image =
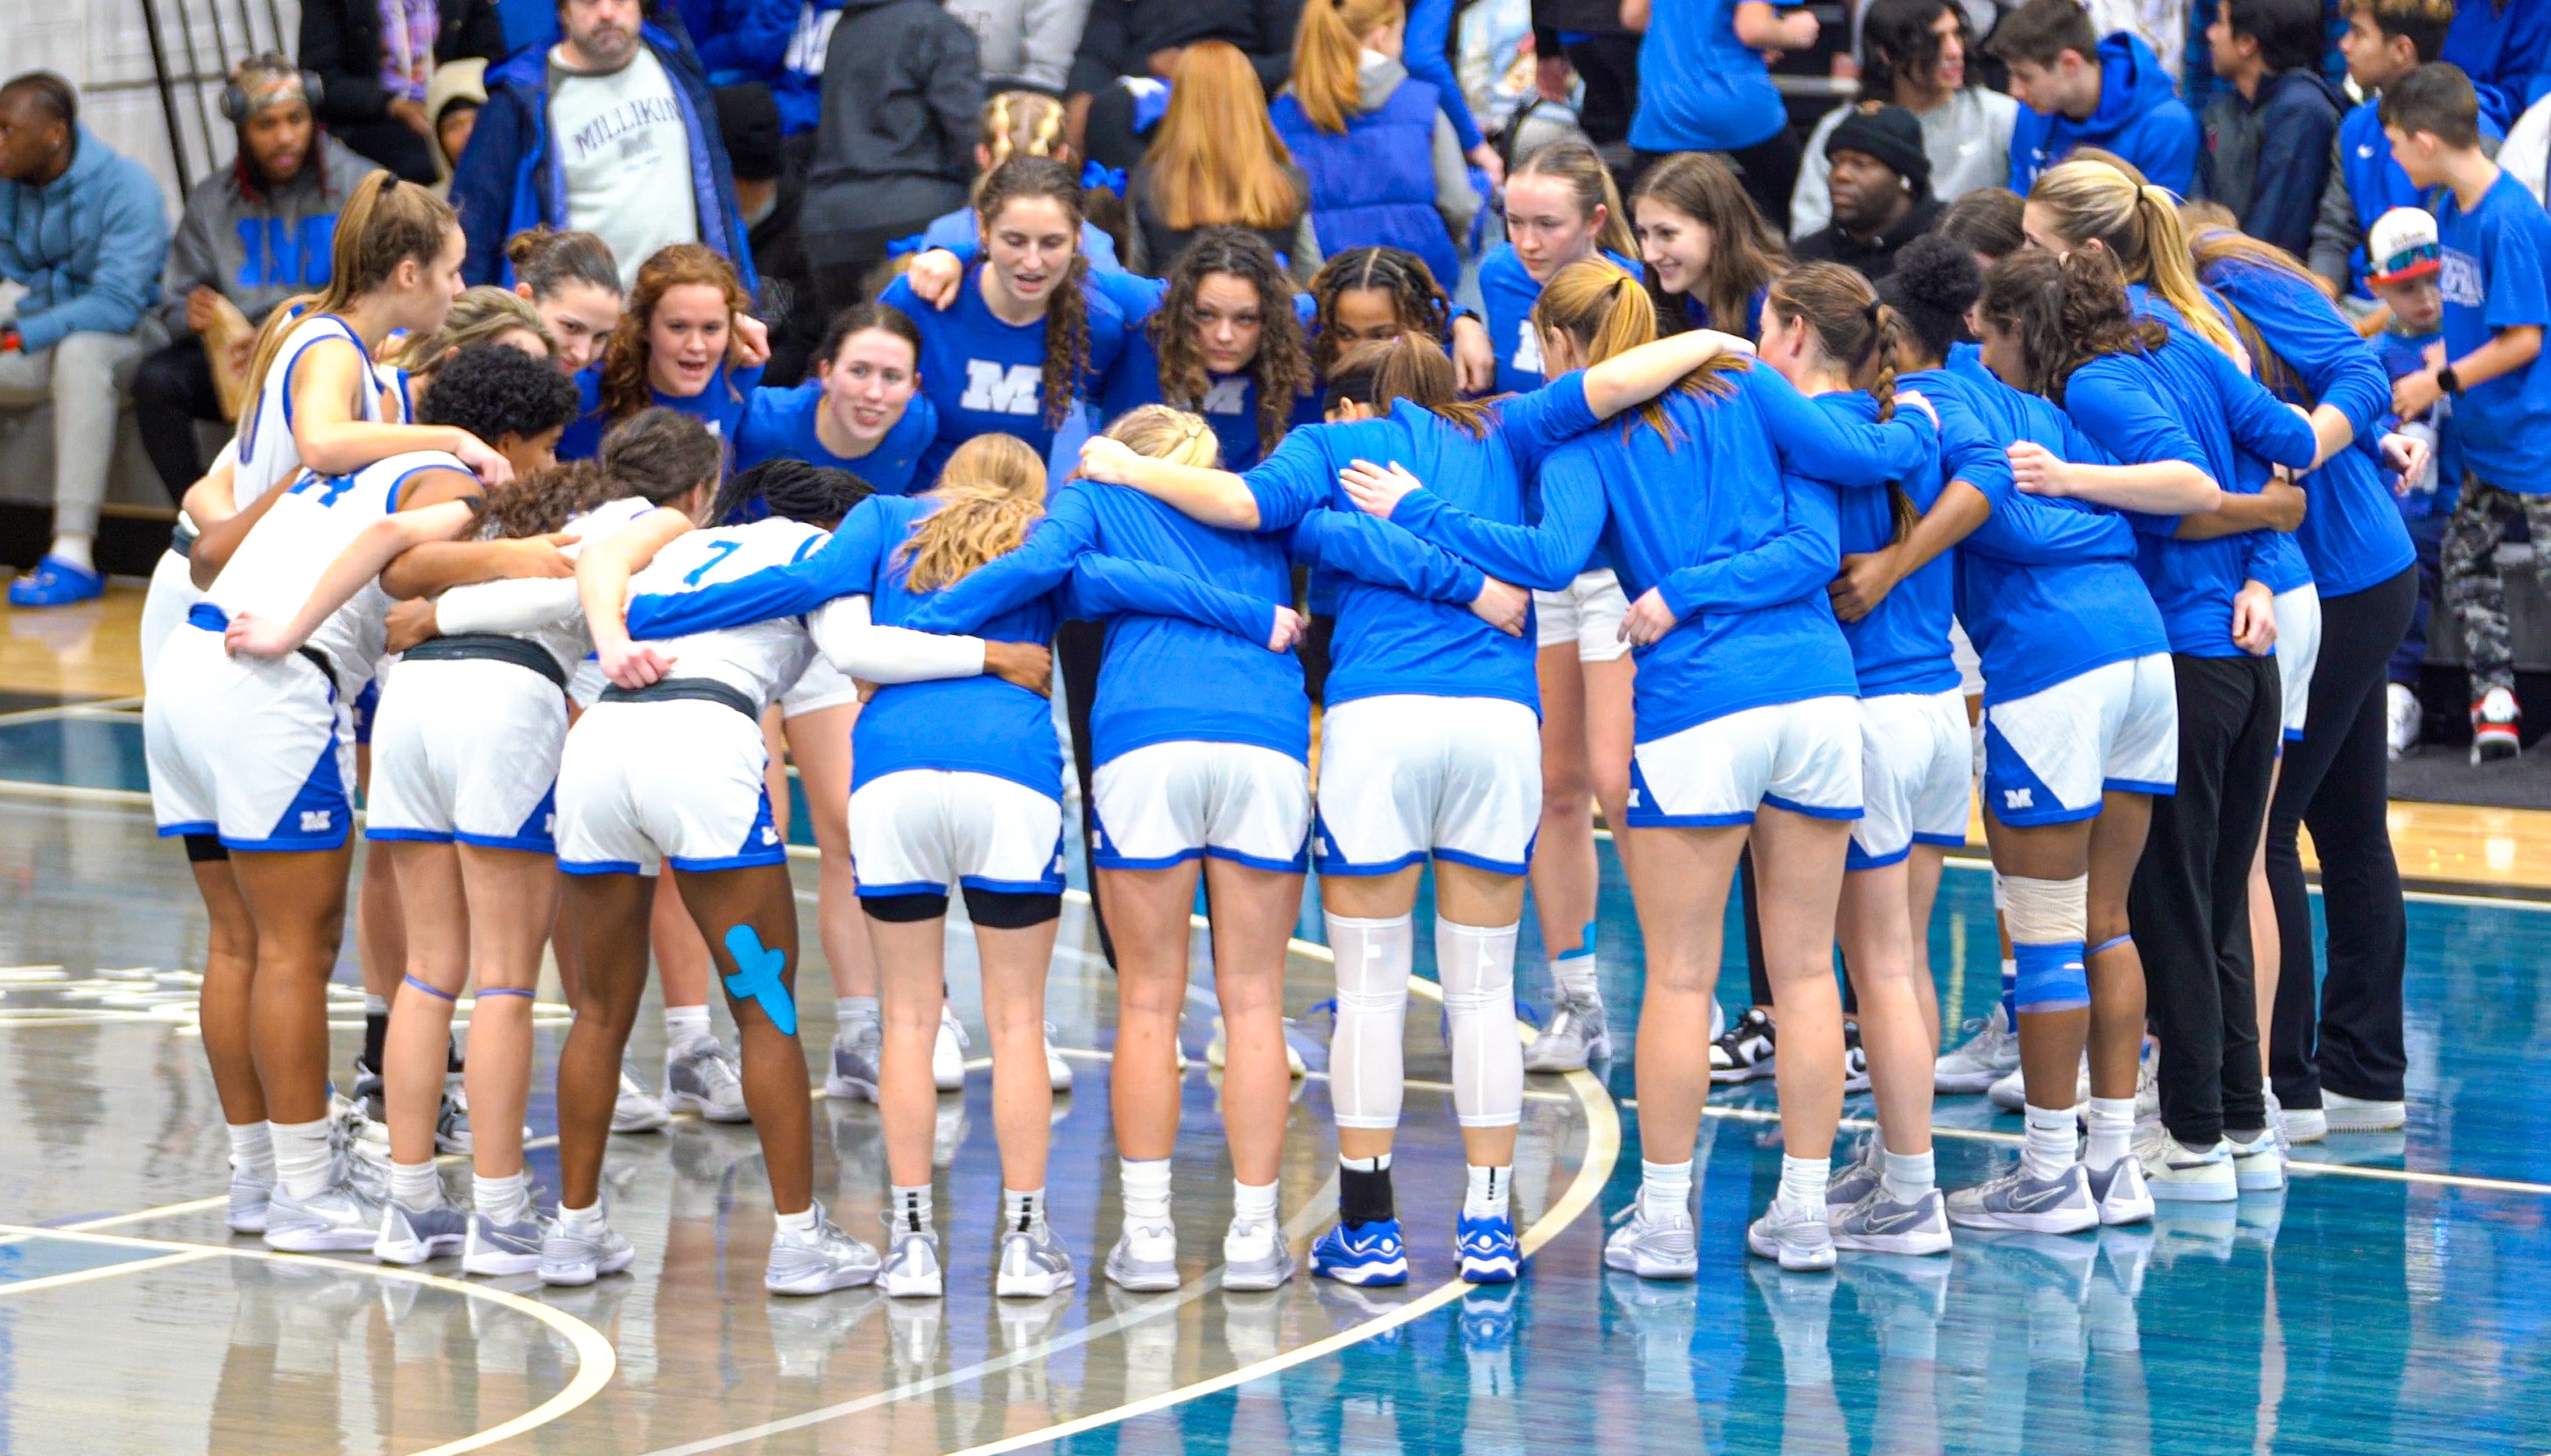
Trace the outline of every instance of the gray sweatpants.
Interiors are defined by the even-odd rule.
[[[120,403],[141,358],[167,341],[158,321],[147,317],[132,334],[73,333],[49,349],[33,353],[0,352],[0,408],[26,409],[51,402],[54,451],[54,530],[56,534],[95,534],[117,434]]]

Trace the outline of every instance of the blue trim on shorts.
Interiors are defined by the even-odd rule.
[[[2031,828],[2079,822],[2096,818],[2101,814],[2103,806],[2096,804],[2077,810],[2058,807],[2052,810],[2032,810],[2020,812],[2016,815],[1988,810],[1989,817],[2013,828]]]
[[[562,873],[580,876],[619,874],[643,876],[645,872],[639,861],[574,861],[561,858],[558,865]]]
[[[1032,881],[1018,881],[998,880],[972,876],[960,876],[960,888],[989,893],[1027,895],[1043,895],[1060,894],[1066,886],[1065,878],[1059,873]]]
[[[1203,857],[1205,850],[1200,847],[1189,847],[1162,857],[1136,858],[1107,851],[1094,851],[1090,856],[1091,866],[1102,869],[1143,872],[1167,869]]]
[[[1903,862],[1909,858],[1911,844],[1884,856],[1872,856],[1864,853],[1856,836],[1847,843],[1845,868],[1847,872],[1868,871],[1889,867]]]
[[[376,676],[366,682],[354,700],[352,713],[355,740],[357,744],[368,745],[371,741],[379,707],[379,680]]]
[[[2139,793],[2156,796],[2176,796],[2176,782],[2168,783],[2119,779],[2105,779],[2102,784],[2103,792],[2122,792]]]
[[[1955,834],[1936,834],[1917,830],[1912,836],[1912,843],[1955,848],[1964,848],[1968,842],[1963,832]]]
[[[1439,846],[1432,852],[1437,861],[1447,861],[1492,873],[1520,876],[1528,872],[1531,846],[1528,842],[1525,861],[1515,862],[1496,860]]]
[[[388,841],[403,842],[454,843],[455,836],[452,832],[418,828],[404,828],[392,826],[376,827],[367,825],[363,835],[367,842]]]
[[[1726,814],[1674,816],[1631,808],[1624,817],[1628,827],[1700,828],[1750,825],[1755,820],[1755,813],[1751,810]]]
[[[772,846],[765,849],[750,850],[741,854],[710,859],[695,859],[667,856],[664,862],[672,869],[687,873],[703,873],[745,868],[784,865],[786,858],[784,846]]]
[[[1392,873],[1424,862],[1428,858],[1427,851],[1417,850],[1385,862],[1358,864],[1347,861],[1343,856],[1325,853],[1315,856],[1315,862],[1321,876],[1349,878],[1376,877]]]
[[[351,836],[351,825],[338,828],[333,836],[278,836],[260,840],[239,839],[225,835],[219,837],[224,849],[248,852],[311,852],[333,850],[345,847]]]
[[[1986,721],[1986,762],[1983,802],[1990,816],[2008,826],[2025,828],[2077,822],[2096,817],[2103,807],[2097,799],[2081,808],[2066,806],[1989,715]],[[2010,797],[2015,793],[2027,800],[2025,807],[2014,807]]]
[[[2282,739],[2286,742],[2298,742],[2304,739],[2305,733],[2304,729],[2285,728],[2282,732]]]
[[[1289,858],[1280,860],[1246,854],[1228,847],[1207,845],[1200,851],[1204,857],[1224,860],[1253,868],[1282,873],[1301,874],[1308,872],[1311,856],[1307,842]]]
[[[510,836],[494,836],[456,831],[451,837],[457,843],[478,848],[522,851],[553,855],[556,850],[555,835],[539,833],[520,833]]]
[[[217,824],[211,821],[189,822],[157,826],[156,833],[160,838],[202,834],[217,834]]]
[[[893,898],[920,894],[947,895],[949,887],[941,883],[928,881],[878,885],[863,880],[857,884],[856,895],[859,899],[877,898]]]
[[[1810,806],[1767,793],[1761,802],[1767,806],[1808,817],[1831,821],[1856,821],[1865,817],[1865,806],[1852,806],[1845,808]]]

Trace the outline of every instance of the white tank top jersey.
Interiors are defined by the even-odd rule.
[[[348,476],[324,476],[305,470],[254,528],[206,593],[206,600],[229,618],[245,613],[279,622],[296,615],[334,559],[369,525],[390,515],[410,478],[436,469],[470,473],[456,456],[439,450],[394,454]],[[370,679],[384,648],[388,599],[373,581],[312,631],[307,643],[334,664],[341,694],[352,695]]]
[[[677,595],[730,583],[765,569],[789,564],[819,548],[831,534],[813,526],[774,517],[740,526],[690,532],[667,544],[630,583],[629,598]],[[735,629],[725,629],[672,639],[661,645],[674,660],[669,677],[709,677],[738,689],[765,709],[802,676],[815,651],[804,620],[792,616]]]
[[[593,650],[578,598],[577,584],[572,577],[499,580],[456,588],[443,594],[437,601],[437,626],[442,634],[490,633],[516,636],[541,646],[570,671]],[[606,503],[565,522],[563,532],[576,537],[561,549],[573,558],[585,544],[600,540],[658,509],[644,498],[632,497]]]
[[[382,423],[384,391],[403,401],[408,397],[404,380],[374,365],[357,333],[339,316],[317,313],[292,325],[273,357],[253,410],[237,434],[238,460],[233,489],[235,507],[244,511],[267,492],[291,481],[302,468],[291,427],[290,387],[295,368],[310,347],[329,338],[347,341],[364,358],[369,383],[356,391],[358,417],[369,422]]]

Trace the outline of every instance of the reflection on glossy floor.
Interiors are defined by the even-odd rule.
[[[1519,1288],[1467,1293],[1447,1283],[1459,1164],[1433,1015],[1410,1017],[1412,1092],[1398,1179],[1417,1271],[1408,1290],[1366,1296],[1306,1281],[1276,1296],[1224,1296],[1213,1278],[1228,1190],[1208,1071],[1192,1071],[1178,1165],[1184,1287],[1138,1301],[1097,1286],[1027,1306],[990,1299],[986,1266],[995,1176],[983,1075],[944,1106],[940,1208],[955,1275],[945,1304],[900,1306],[862,1294],[779,1304],[758,1287],[769,1216],[751,1129],[678,1122],[667,1133],[614,1138],[610,1183],[638,1267],[584,1292],[462,1278],[449,1260],[407,1277],[357,1259],[274,1258],[218,1225],[224,1143],[192,1024],[188,976],[203,933],[181,856],[151,838],[115,713],[0,725],[0,777],[80,786],[0,793],[0,1451],[169,1452],[668,1451],[1485,1452],[2484,1452],[2551,1450],[2551,1156],[2535,1111],[2551,1054],[2551,910],[2428,898],[2411,906],[2409,1130],[2304,1147],[2290,1193],[2208,1212],[2170,1210],[2153,1228],[2067,1239],[1967,1237],[1947,1260],[1847,1259],[1835,1277],[1787,1276],[1743,1255],[1741,1225],[1770,1199],[1781,1150],[1768,1086],[1723,1096],[1701,1134],[1701,1278],[1656,1286],[1600,1271],[1600,1235],[1636,1181],[1636,1120],[1582,1080],[1534,1079],[1517,1185],[1522,1214],[1549,1238]],[[1081,1080],[1059,1114],[1053,1203],[1087,1276],[1118,1216],[1105,1100],[1113,987],[1074,910],[1053,982],[1053,1017]],[[1990,904],[1981,874],[1953,869],[1931,939],[1946,1004],[1978,1015],[1994,994]],[[846,1224],[872,1229],[884,1179],[872,1109],[828,1103],[819,1112],[818,1185]],[[1305,1239],[1334,1207],[1325,1083],[1301,1087],[1283,1177],[1283,1213]],[[1940,1105],[1942,1181],[1967,1182],[2009,1154],[2018,1122],[1970,1098]],[[1636,923],[1615,885],[1601,910],[1603,966],[1620,1027],[1638,1015]],[[1306,950],[1288,991],[1301,1050],[1322,1066],[1327,966]],[[1186,1042],[1200,1052],[1211,1015],[1201,968]],[[541,1017],[542,1088],[562,1027],[553,1008]],[[951,979],[969,1021],[974,998],[961,945]],[[339,1062],[354,1050],[356,1003],[343,1001]],[[644,1067],[662,1045],[650,1016],[635,1058]],[[1626,1057],[1605,1070],[1615,1096],[1632,1089]],[[545,1092],[536,1092],[535,1131],[555,1131]],[[535,1181],[556,1183],[547,1150],[533,1151]]]

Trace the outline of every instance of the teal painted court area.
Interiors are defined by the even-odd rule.
[[[1,725],[0,860],[0,1452],[667,1452],[1583,1453],[2483,1453],[2551,1451],[2551,1144],[2537,1110],[2551,1066],[2551,906],[2426,896],[2410,905],[2408,1130],[2300,1147],[2290,1191],[2077,1238],[1961,1235],[1950,1259],[1845,1258],[1836,1276],[1786,1275],[1742,1253],[1742,1224],[1772,1197],[1782,1151],[1768,1083],[1720,1095],[1702,1133],[1700,1279],[1652,1285],[1600,1269],[1601,1234],[1637,1182],[1637,1110],[1602,1099],[1591,1080],[1532,1079],[1516,1184],[1520,1217],[1546,1240],[1511,1291],[1448,1288],[1460,1167],[1435,1018],[1421,1001],[1409,1020],[1410,1095],[1398,1185],[1416,1270],[1406,1290],[1357,1293],[1304,1281],[1276,1296],[1224,1296],[1213,1278],[1228,1189],[1209,1070],[1210,973],[1198,960],[1176,1201],[1187,1286],[1134,1301],[1093,1281],[1118,1215],[1105,1096],[1113,986],[1077,909],[1055,966],[1051,1013],[1080,1081],[1060,1109],[1051,1200],[1085,1283],[1045,1305],[995,1305],[984,1268],[996,1180],[985,1076],[943,1103],[940,1206],[954,1270],[944,1306],[901,1306],[864,1295],[774,1305],[758,1288],[769,1214],[751,1129],[680,1122],[664,1134],[614,1138],[609,1188],[640,1256],[634,1275],[576,1293],[459,1277],[456,1265],[389,1277],[366,1260],[272,1257],[219,1229],[224,1143],[189,1006],[202,929],[182,856],[151,835],[131,719],[111,711]],[[1283,1174],[1282,1214],[1306,1240],[1334,1207],[1324,1062],[1329,968],[1306,949],[1287,995],[1305,1059]],[[1949,871],[1930,944],[1949,1018],[1983,1015],[1997,992],[1987,877],[1963,865]],[[817,1186],[846,1227],[872,1231],[884,1178],[873,1108],[837,1102],[818,1109]],[[1954,1187],[2012,1155],[2019,1122],[1976,1098],[1940,1102],[1940,1176]],[[1635,919],[1614,875],[1601,910],[1600,953],[1617,1025],[1636,1020],[1639,961]],[[564,1017],[543,1011],[532,1128],[556,1131],[545,1091]],[[803,1003],[814,1054],[832,1031],[820,972]],[[951,954],[952,993],[973,1021],[969,952]],[[1732,936],[1722,998],[1743,1003],[1742,937]],[[352,1055],[358,1007],[341,1000],[340,1064]],[[1627,1047],[1605,1076],[1614,1099],[1633,1094]],[[650,1015],[632,1061],[645,1072],[662,1047]],[[534,1181],[556,1184],[545,1143],[534,1144]]]

